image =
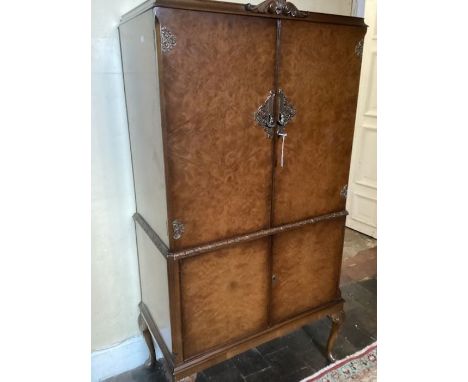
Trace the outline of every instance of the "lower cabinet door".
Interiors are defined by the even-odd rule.
[[[273,236],[273,244],[272,306],[271,311],[273,323],[278,323],[292,317],[336,299],[338,294],[344,235],[345,218],[340,218],[323,222]]]
[[[181,261],[180,271],[182,314],[182,326],[184,355],[185,359],[207,351],[212,348],[244,338],[266,329],[268,320],[267,313],[268,294],[270,278],[268,271],[268,256],[269,246],[268,237],[232,247],[192,257]]]

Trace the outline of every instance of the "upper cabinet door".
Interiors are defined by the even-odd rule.
[[[254,114],[274,87],[276,23],[273,19],[163,8],[156,8],[156,29],[160,46],[159,65],[163,117],[163,133],[166,137],[166,173],[168,192],[169,226],[171,249],[175,250],[266,228],[270,222],[272,158],[272,144],[261,127],[256,124]]]
[[[283,144],[281,136],[277,138],[276,153],[273,218],[274,225],[282,224],[345,209],[346,197],[346,187],[348,180],[361,62],[361,46],[366,27],[361,27],[282,20],[279,87],[284,95],[283,101],[287,116],[289,106],[295,110],[295,116],[290,119],[285,128],[287,135]],[[283,155],[283,167],[281,161]]]

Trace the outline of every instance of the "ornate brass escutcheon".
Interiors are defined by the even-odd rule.
[[[289,101],[285,95],[282,89],[279,89],[278,93],[279,101],[279,116],[277,133],[280,137],[286,134],[285,128],[288,123],[293,119],[296,114],[296,111],[293,105]]]
[[[254,118],[258,125],[260,125],[264,130],[269,138],[273,138],[274,129],[276,125],[273,114],[274,110],[274,106],[275,94],[273,91],[270,91],[268,96],[265,101],[257,110],[254,114]]]
[[[263,128],[269,138],[273,137],[275,126],[277,135],[283,137],[287,135],[285,130],[286,126],[296,114],[296,111],[294,107],[289,101],[285,95],[283,89],[278,89],[278,108],[279,112],[277,121],[275,123],[274,110],[274,103],[276,99],[276,95],[274,91],[270,91],[268,96],[262,105],[257,110],[254,114],[254,118],[258,125]]]

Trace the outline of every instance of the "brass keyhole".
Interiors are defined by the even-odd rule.
[[[274,274],[272,276],[272,283],[275,283],[277,280],[277,276],[278,275]]]

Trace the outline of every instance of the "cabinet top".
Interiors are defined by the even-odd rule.
[[[294,3],[284,0],[267,0],[257,5],[245,4],[207,0],[147,0],[147,1],[121,16],[121,24],[154,7],[159,7],[190,10],[221,13],[235,14],[260,17],[288,19],[320,23],[336,24],[365,27],[364,18],[327,14],[310,12],[298,10]]]

